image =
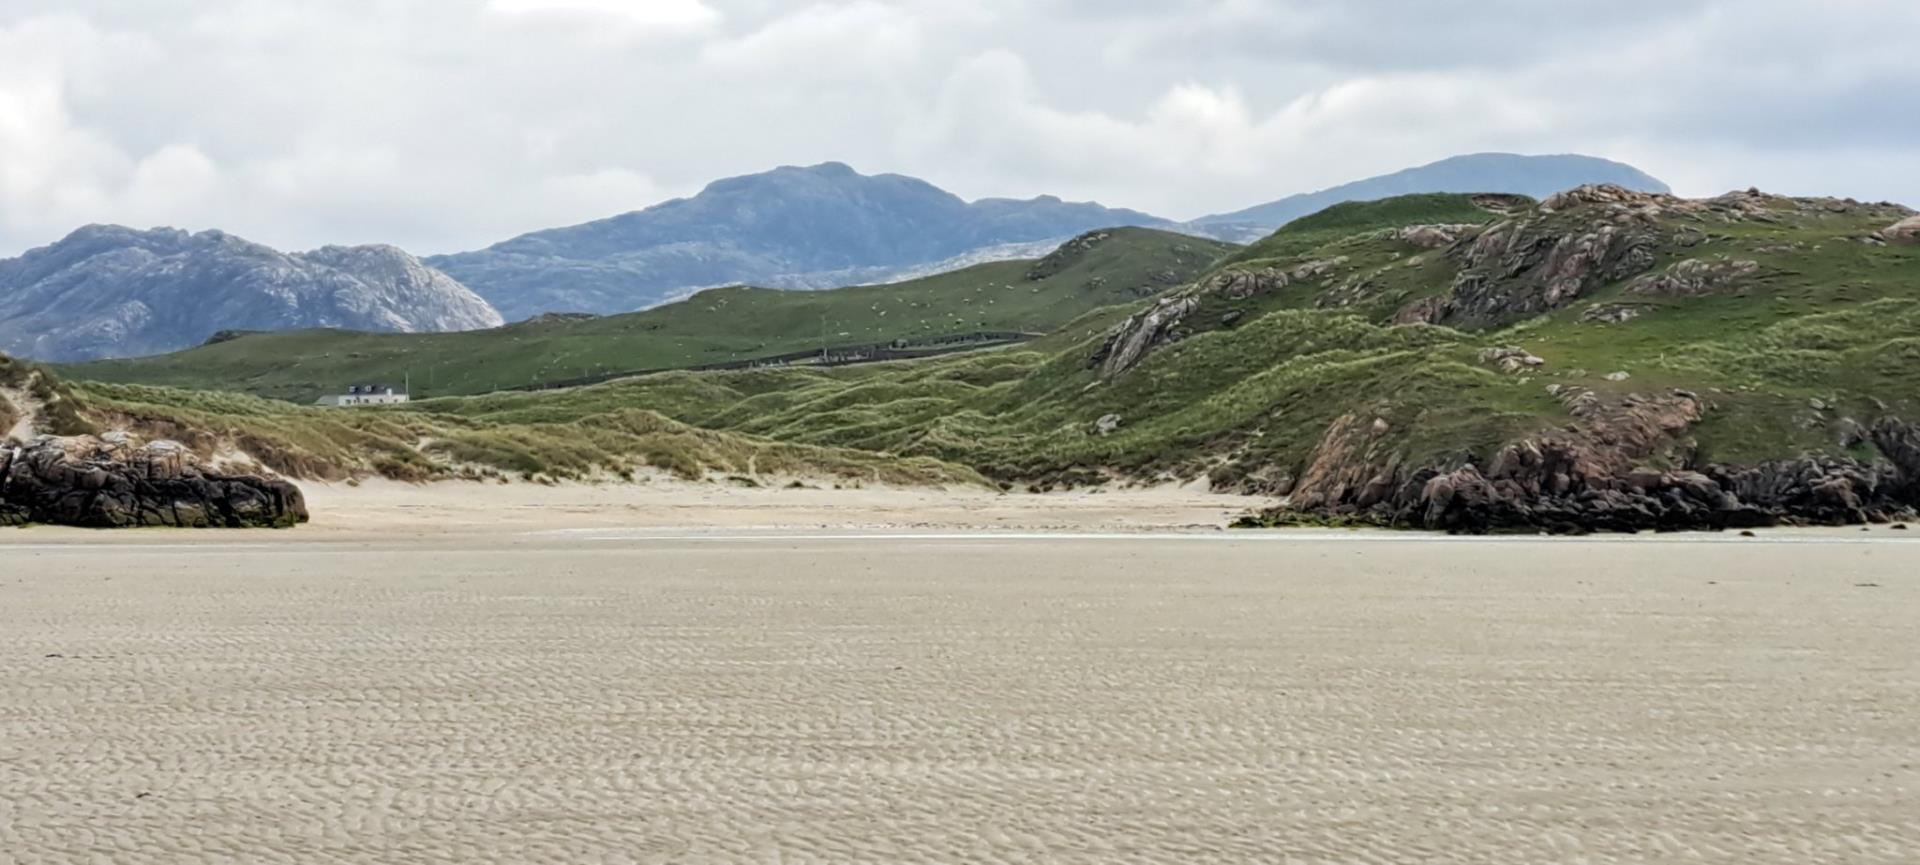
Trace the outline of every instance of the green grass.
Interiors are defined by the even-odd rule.
[[[151,386],[92,383],[79,389],[80,403],[89,416],[152,436],[178,439],[206,457],[229,447],[243,451],[277,471],[299,478],[338,479],[374,474],[400,480],[471,479],[572,480],[636,476],[651,469],[690,479],[724,476],[777,479],[792,477],[833,478],[844,482],[913,485],[980,484],[983,478],[966,468],[928,459],[902,459],[843,449],[792,443],[693,427],[642,408],[622,407],[578,417],[541,420],[463,416],[407,407],[345,411],[303,407],[241,394],[181,390]]]
[[[237,391],[305,403],[354,382],[410,383],[417,397],[466,395],[621,371],[696,366],[838,345],[862,344],[983,330],[1050,331],[1094,309],[1137,300],[1187,282],[1234,249],[1228,245],[1149,229],[1111,229],[1100,242],[1070,246],[1044,260],[992,263],[899,284],[807,292],[738,287],[712,290],[645,312],[586,320],[533,321],[488,331],[440,334],[379,334],[322,330],[258,334],[156,357],[61,366],[62,373],[75,379]]]
[[[1342,203],[1291,222],[1266,238],[1243,249],[1228,261],[1232,264],[1267,261],[1286,261],[1305,258],[1317,248],[1356,236],[1384,229],[1425,224],[1476,224],[1488,222],[1495,215],[1476,204],[1472,195],[1435,193],[1402,196],[1372,201]]]
[[[1565,427],[1573,419],[1547,386],[1572,386],[1610,394],[1688,388],[1702,394],[1710,409],[1683,445],[1699,458],[1742,464],[1815,453],[1871,457],[1847,440],[1847,430],[1888,417],[1920,418],[1920,247],[1873,247],[1858,241],[1888,221],[1883,211],[1776,200],[1760,215],[1733,219],[1711,212],[1662,216],[1654,271],[1692,257],[1756,260],[1754,276],[1705,297],[1628,297],[1629,278],[1597,286],[1548,313],[1476,329],[1392,325],[1393,313],[1410,300],[1449,292],[1465,266],[1453,251],[1415,249],[1390,230],[1404,224],[1498,220],[1462,196],[1420,196],[1335,210],[1297,223],[1179,290],[1203,298],[1180,339],[1156,346],[1136,369],[1105,379],[1092,361],[1111,329],[1143,304],[1103,296],[1049,308],[1054,332],[1022,347],[918,361],[849,367],[665,373],[552,393],[504,393],[425,400],[399,410],[330,413],[248,398],[101,384],[84,384],[80,396],[102,418],[139,409],[164,422],[254,436],[255,447],[335,466],[372,466],[400,477],[473,466],[532,476],[573,476],[653,465],[679,472],[765,473],[768,463],[893,478],[978,478],[1035,487],[1209,476],[1220,486],[1260,489],[1264,478],[1301,472],[1336,419],[1348,415],[1386,425],[1368,444],[1374,460],[1413,467],[1489,455],[1507,442]],[[1232,304],[1206,287],[1225,272],[1282,270],[1337,257],[1347,260],[1335,273]],[[1614,217],[1608,210],[1576,208],[1515,216],[1574,232]],[[1480,360],[1482,350],[1517,344],[1547,361],[1541,368],[1506,374]],[[1643,314],[1620,325],[1581,321],[1591,304],[1623,302],[1644,306]],[[854,303],[800,294],[795,301],[875,312],[885,289],[852,289]],[[675,321],[728,320],[717,298],[703,295]],[[975,297],[1015,298],[998,278],[970,283]],[[1122,419],[1112,435],[1097,435],[1094,421],[1110,413]],[[1063,279],[1085,262],[1055,262]]]

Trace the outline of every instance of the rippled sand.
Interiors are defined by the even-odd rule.
[[[0,533],[0,863],[1070,862],[1909,863],[1920,861],[1920,544],[1888,533],[1756,540],[1516,541],[1153,536],[699,537],[619,530],[598,519],[571,533],[518,528],[413,536],[339,529],[264,535]]]

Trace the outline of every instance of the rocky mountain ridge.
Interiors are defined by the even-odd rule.
[[[546,312],[621,313],[645,308],[701,288],[738,284],[775,288],[821,288],[896,280],[942,262],[973,262],[1031,254],[1033,243],[1062,240],[1093,229],[1126,226],[1171,228],[1173,222],[1133,211],[1043,196],[1029,200],[991,199],[969,202],[919,179],[890,174],[864,175],[841,163],[826,163],[719,180],[694,196],[601,220],[523,235],[479,251],[429,258],[428,262],[460,279],[515,321]]]
[[[154,354],[197,345],[222,330],[279,330],[314,327],[407,332],[463,330],[501,325],[500,313],[455,280],[391,246],[328,247],[304,253],[284,253],[217,230],[194,233],[165,228],[142,231],[119,226],[83,226],[62,240],[0,263],[0,350],[41,360],[60,361]]]

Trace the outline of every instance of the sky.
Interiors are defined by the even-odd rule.
[[[1745,188],[1920,203],[1920,4],[1909,0],[1473,0],[828,0],[0,0],[0,257],[53,241],[90,221],[228,231],[289,250],[335,243],[392,242],[424,255],[478,248],[525,231],[595,219],[694,193],[715,178],[830,160],[922,177],[967,198],[1053,194],[1185,220],[1468,152],[1585,153],[1631,162],[1692,196]]]

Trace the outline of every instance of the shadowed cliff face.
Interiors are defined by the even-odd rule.
[[[194,234],[168,229],[141,231],[115,226],[88,226],[54,244],[0,263],[0,349],[40,360],[63,361],[160,353],[199,344],[216,332],[229,329],[274,330],[321,327],[410,332],[477,329],[502,324],[499,313],[459,283],[400,250],[386,246],[329,247],[302,254],[287,254],[216,231]]]

